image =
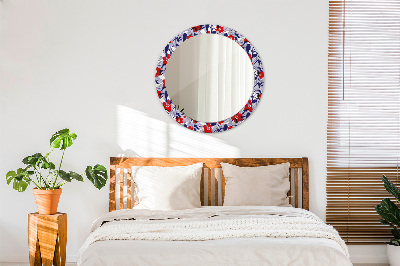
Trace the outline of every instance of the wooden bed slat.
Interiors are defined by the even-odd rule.
[[[116,211],[117,201],[119,197],[119,205],[120,209],[131,208],[137,204],[135,195],[135,191],[132,167],[137,166],[160,166],[164,167],[183,166],[203,162],[203,168],[200,187],[200,198],[202,206],[223,205],[225,190],[225,180],[220,163],[223,162],[245,167],[251,167],[282,163],[287,162],[291,163],[289,179],[291,183],[288,194],[290,203],[296,207],[300,207],[309,210],[309,179],[308,158],[162,158],[110,157],[110,181],[109,204],[109,211]],[[118,197],[115,192],[118,184],[119,190]],[[124,189],[125,183],[126,179],[126,189]],[[120,178],[118,183],[117,176]]]
[[[128,209],[132,208],[132,199],[131,182],[132,170],[133,169],[129,168],[127,170],[127,207]]]
[[[298,169],[298,174],[299,178],[298,183],[299,183],[298,188],[298,194],[301,195],[302,195],[302,168],[298,168],[297,171]],[[298,206],[302,206],[302,197],[298,197]]]
[[[295,183],[294,181],[295,184],[294,185],[295,188],[294,189],[295,192],[298,192],[299,179],[298,176],[299,178],[298,173],[298,169],[295,168],[294,171],[295,176],[294,179]],[[300,197],[295,197],[295,201],[294,203],[295,205],[293,206],[297,207],[299,206],[298,202],[298,198]]]
[[[116,177],[116,169],[115,165],[111,165],[110,168],[110,183],[109,202],[109,211],[115,211],[116,207],[115,195]]]
[[[212,181],[211,168],[208,168],[206,169],[208,174],[207,173],[208,179],[208,206],[212,206],[211,200],[212,196],[212,186],[214,182]]]
[[[208,177],[208,169],[206,168],[202,169],[205,171],[203,171],[204,177],[204,192],[203,196],[204,200],[204,205],[202,206],[209,206],[208,195],[209,178]]]
[[[204,195],[205,191],[205,185],[204,178],[205,180],[204,171],[204,167],[201,174],[201,176],[200,191],[200,195],[201,205],[204,206],[205,204],[205,199]]]
[[[308,210],[309,210],[309,169],[308,158],[304,157],[302,161],[302,204],[302,208]]]
[[[124,197],[123,189],[124,187],[124,168],[120,168],[119,174],[120,180],[119,184],[120,192],[120,197],[119,195],[120,201],[120,209],[124,209],[124,203],[123,205]]]
[[[219,174],[218,169],[220,168],[215,168],[213,169],[214,175],[214,180],[215,184],[214,189],[214,205],[218,206],[219,205],[218,200],[218,188],[219,178]]]

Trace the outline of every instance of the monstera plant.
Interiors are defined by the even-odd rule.
[[[391,232],[394,238],[387,242],[387,253],[390,264],[394,266],[400,265],[400,211],[397,205],[400,204],[400,190],[383,174],[382,180],[384,184],[385,189],[396,199],[397,203],[393,202],[388,198],[383,199],[380,204],[375,206],[376,212],[383,218],[379,220],[383,225],[388,225],[392,228]]]
[[[384,198],[379,205],[376,205],[375,209],[382,218],[380,221],[383,224],[392,227],[391,231],[394,238],[390,240],[387,244],[398,246],[400,246],[400,212],[397,205],[388,198]],[[397,202],[400,203],[400,190],[383,174],[382,180],[384,184],[385,189],[396,198]]]
[[[20,192],[24,192],[31,183],[36,187],[33,189],[38,207],[39,213],[44,214],[54,214],[57,210],[59,198],[62,191],[61,186],[73,180],[83,181],[83,174],[90,180],[98,190],[105,186],[108,177],[107,170],[103,165],[97,164],[93,166],[87,166],[85,172],[81,174],[71,171],[66,171],[61,169],[66,149],[73,144],[77,137],[76,133],[71,133],[69,129],[61,129],[50,137],[50,151],[44,155],[37,153],[26,157],[21,161],[25,166],[15,171],[9,171],[6,176],[7,184],[12,184],[13,188]],[[58,167],[50,160],[51,156],[58,149],[62,154]]]

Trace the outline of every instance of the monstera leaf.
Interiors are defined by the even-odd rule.
[[[380,223],[384,225],[388,225],[394,228],[396,228],[395,225],[394,225],[391,223],[383,219],[379,219]]]
[[[396,198],[396,199],[400,204],[400,191],[390,180],[389,181],[385,175],[383,175],[382,180],[384,184],[385,189]]]
[[[12,171],[10,171],[6,174],[7,184],[10,184],[12,180],[13,182],[13,189],[17,190],[18,192],[22,192],[26,190],[27,186],[30,184],[31,180],[29,176],[34,173],[32,172],[34,171],[28,171],[25,169],[20,168],[16,171],[18,172]]]
[[[83,181],[83,177],[77,173],[71,171],[68,173],[62,170],[59,170],[58,173],[60,177],[64,180],[68,182],[71,182],[73,178],[74,179],[79,181]]]
[[[36,154],[29,156],[26,157],[21,161],[25,164],[33,167],[36,168],[36,167],[44,169],[55,169],[55,165],[51,162],[47,161],[47,159],[40,153],[36,153]]]
[[[397,228],[393,228],[391,231],[391,232],[395,239],[400,239],[400,230]]]
[[[100,190],[101,188],[105,186],[107,179],[107,169],[102,165],[97,164],[93,167],[89,166],[88,165],[85,172],[87,177],[93,184],[96,188]]]
[[[22,161],[23,163],[27,165],[36,166],[39,162],[43,160],[43,155],[41,153],[38,153],[34,154],[30,156],[25,157]]]
[[[387,222],[395,225],[400,226],[400,212],[398,208],[395,203],[393,203],[390,199],[386,198],[381,201],[381,204],[377,205],[375,208],[379,215]],[[383,223],[386,224],[388,223]]]
[[[380,204],[375,206],[376,212],[383,218],[379,220],[382,224],[392,226],[391,232],[394,237],[395,238],[386,243],[391,245],[400,246],[400,211],[395,203],[388,198],[384,198]],[[396,199],[400,204],[400,190],[383,174],[382,180],[384,184],[385,189],[396,198]]]
[[[69,129],[63,129],[53,134],[50,140],[50,147],[53,148],[59,148],[62,150],[64,150],[72,145],[77,136],[75,133],[70,133]]]
[[[388,244],[398,246],[400,246],[400,239],[392,239],[388,242],[386,243]]]

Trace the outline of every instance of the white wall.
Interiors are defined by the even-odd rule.
[[[91,0],[75,1],[45,0],[2,0],[1,5],[1,48],[2,64],[0,124],[0,174],[3,178],[0,184],[0,261],[12,261],[27,260],[27,214],[37,211],[32,192],[18,193],[6,185],[4,178],[7,171],[18,168],[23,157],[39,151],[46,152],[51,134],[66,126],[78,134],[78,140],[66,154],[65,168],[81,172],[87,164],[101,163],[107,165],[109,157],[117,154],[148,156],[171,156],[294,157],[308,156],[310,161],[310,209],[322,218],[325,218],[325,188],[327,87],[328,0],[258,0],[154,1]],[[244,35],[255,45],[264,63],[266,76],[265,90],[260,105],[251,117],[238,127],[226,132],[209,135],[189,131],[176,124],[162,108],[155,91],[154,80],[156,60],[167,42],[184,28],[204,23],[228,25]],[[65,184],[58,211],[68,213],[68,240],[67,255],[70,260],[75,260],[79,247],[87,236],[91,222],[108,209],[108,187],[98,192],[89,182]],[[369,261],[374,256],[376,261],[385,261],[384,248],[356,247],[351,250],[356,261]]]

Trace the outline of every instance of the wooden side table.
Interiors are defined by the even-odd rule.
[[[28,214],[28,232],[29,254],[30,265],[49,265],[65,265],[66,257],[67,229],[67,214],[63,213],[57,213],[53,215],[43,215],[36,213]]]

